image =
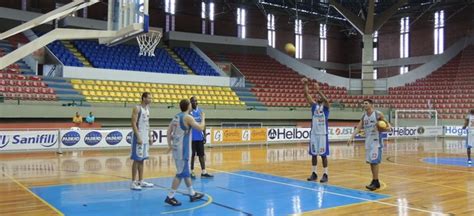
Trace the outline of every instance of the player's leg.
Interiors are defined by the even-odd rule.
[[[181,178],[177,177],[176,176],[173,180],[171,190],[168,194],[165,200],[165,203],[167,203],[173,206],[179,206],[182,204],[174,197],[179,186],[181,182]]]
[[[324,142],[325,149],[323,153],[320,153],[322,161],[323,167],[323,175],[320,181],[320,183],[326,183],[328,180],[328,161],[327,157],[329,154],[329,142],[327,134],[326,136],[322,137],[321,136],[321,141]]]
[[[471,164],[472,164],[471,155],[471,147],[468,147],[467,150],[468,163]]]
[[[374,147],[374,149],[372,149],[371,148],[369,161],[372,175],[372,179],[373,179],[370,185],[367,185],[366,188],[372,191],[380,188],[379,175],[379,165],[381,162],[382,152],[382,148],[380,147]]]
[[[197,143],[196,141],[192,141],[192,146],[191,144],[192,149],[191,160],[191,178],[195,178],[196,177],[194,171],[194,165],[196,153]]]
[[[310,140],[309,147],[309,153],[312,157],[311,160],[312,168],[312,172],[310,176],[310,177],[307,178],[308,181],[316,181],[317,179],[317,157],[319,149],[319,137],[317,136],[312,136]]]
[[[312,165],[312,172],[310,176],[307,180],[310,181],[316,181],[317,179],[317,157],[316,155],[312,155],[311,163]]]
[[[140,190],[142,189],[137,180],[138,170],[139,163],[140,158],[137,152],[138,144],[135,136],[133,136],[132,139],[131,153],[131,157],[129,157],[133,160],[132,167],[132,182],[130,188],[133,190]]]
[[[207,177],[209,178],[214,176],[208,173],[207,174],[205,162],[206,159],[205,154],[204,143],[205,142],[201,141],[196,145],[196,152],[199,158],[199,160],[202,172],[201,175],[201,177]]]

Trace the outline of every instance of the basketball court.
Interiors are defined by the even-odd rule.
[[[130,191],[129,186],[129,173],[128,151],[110,151],[106,152],[92,151],[71,152],[60,155],[46,153],[16,154],[3,155],[0,163],[3,171],[0,189],[10,196],[2,196],[3,207],[1,213],[77,215],[120,215],[143,214],[200,215],[218,214],[235,215],[273,215],[358,214],[369,215],[373,214],[432,215],[465,215],[472,214],[474,210],[469,208],[470,194],[474,192],[469,184],[462,184],[472,178],[472,167],[467,167],[463,152],[448,147],[462,142],[458,140],[428,139],[422,140],[407,139],[387,142],[380,175],[383,183],[381,190],[373,192],[367,191],[364,186],[370,179],[370,171],[364,161],[363,147],[360,143],[350,146],[343,144],[333,144],[330,160],[330,179],[328,184],[305,181],[309,173],[307,149],[304,144],[287,144],[265,147],[255,147],[216,148],[209,149],[209,171],[215,174],[214,179],[202,179],[198,177],[195,182],[195,189],[206,194],[205,199],[191,204],[187,195],[177,195],[177,199],[183,202],[182,206],[176,208],[163,204],[174,170],[174,165],[170,163],[170,155],[166,155],[158,150],[152,151],[152,155],[146,166],[148,173],[146,177],[150,182],[155,183],[156,187],[140,191]],[[12,197],[23,200],[20,208],[16,205],[6,205]],[[443,160],[460,161],[457,163],[444,163]],[[394,152],[394,145],[398,145],[398,150]],[[31,159],[18,159],[27,156]]]

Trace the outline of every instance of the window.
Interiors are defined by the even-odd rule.
[[[165,0],[165,5],[166,21],[165,19],[166,24],[165,28],[167,32],[170,31],[174,31],[175,29],[175,10],[176,0]]]
[[[444,50],[444,29],[445,25],[444,21],[444,10],[439,11],[435,12],[434,21],[434,54],[442,54]]]
[[[400,58],[405,58],[409,57],[409,17],[402,17],[400,21]],[[409,71],[407,66],[404,66],[400,67],[400,74],[403,74]]]
[[[303,47],[302,40],[302,20],[300,19],[296,19],[295,22],[295,35],[296,51],[295,56],[297,59],[301,59],[302,57],[302,51]]]
[[[320,61],[326,62],[327,60],[327,28],[326,24],[320,24]]]
[[[267,17],[267,21],[268,39],[268,46],[275,48],[275,34],[276,30],[275,25],[275,18],[273,14],[268,14]]]
[[[378,60],[378,45],[377,47],[378,39],[378,31],[375,31],[373,34],[373,40],[374,44],[373,51],[373,58],[374,62]],[[377,74],[378,70],[374,68],[374,70],[373,79],[376,80],[377,78]]]
[[[242,8],[238,8],[237,15],[238,33],[238,37],[241,38],[246,38],[246,10]]]

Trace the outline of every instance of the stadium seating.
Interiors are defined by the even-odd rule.
[[[197,75],[214,76],[219,76],[219,74],[191,48],[179,47],[175,47],[173,50],[177,53],[180,58],[184,60],[184,61]]]
[[[236,65],[245,76],[247,81],[254,85],[251,90],[258,98],[261,102],[267,106],[290,107],[299,107],[308,106],[308,105],[304,96],[304,91],[301,84],[301,80],[303,77],[294,71],[286,67],[268,56],[260,55],[238,55],[234,54],[230,55],[215,55],[209,54],[210,58],[216,61],[221,60],[229,61]],[[331,100],[336,100],[341,98],[347,94],[345,88],[329,86],[323,82],[320,86],[322,90],[326,93]],[[314,86],[310,84],[310,92],[314,94]]]
[[[129,45],[123,44],[110,47],[98,43],[94,41],[83,41],[80,40],[72,42],[78,49],[91,63],[94,67],[99,68],[140,71],[147,72],[154,72],[176,74],[186,74],[183,68],[180,67],[163,48],[157,48],[155,51],[155,56],[151,57],[139,56],[139,47],[135,45]]]
[[[64,65],[69,66],[82,67],[84,66],[64,45],[61,41],[55,41],[47,45],[47,46],[53,53]]]
[[[197,96],[200,104],[209,105],[225,105],[240,106],[245,105],[229,87],[203,86],[197,86],[173,84],[144,83],[138,82],[114,81],[92,80],[86,80],[74,79],[70,81],[73,85],[73,88],[81,92],[85,97],[87,102],[111,103],[115,102],[119,103],[128,102],[140,102],[141,93],[147,91],[153,93],[154,103],[175,104],[184,98],[189,98],[192,96]]]
[[[48,87],[41,77],[30,75],[32,72],[24,62],[20,61],[15,63],[0,71],[0,95],[3,95],[4,99],[9,100],[56,100],[56,95],[54,90]],[[0,57],[5,55],[17,48],[19,43],[23,44],[28,43],[28,39],[23,34],[18,34],[0,41]]]

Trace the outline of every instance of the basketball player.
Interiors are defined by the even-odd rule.
[[[140,190],[144,187],[153,187],[154,185],[150,183],[143,181],[143,174],[144,160],[148,159],[148,155],[149,145],[153,144],[152,138],[152,134],[149,125],[149,105],[151,104],[152,98],[151,94],[148,92],[144,92],[141,97],[141,104],[137,106],[133,109],[131,123],[133,131],[132,135],[131,158],[133,160],[132,169],[132,179],[131,190]],[[135,180],[138,172],[138,181]]]
[[[324,172],[320,182],[324,183],[328,181],[328,162],[327,157],[329,154],[328,127],[329,103],[327,98],[320,90],[319,85],[315,83],[316,92],[319,96],[317,102],[314,101],[309,92],[308,83],[308,79],[304,78],[301,80],[304,85],[304,93],[306,98],[308,102],[311,106],[312,122],[309,149],[309,153],[312,157],[312,172],[310,176],[307,180],[310,181],[317,181],[317,155],[321,156],[323,165]]]
[[[205,114],[201,112],[201,123],[197,123],[191,115],[189,115],[192,109],[189,99],[184,99],[180,101],[181,113],[177,114],[170,123],[167,134],[167,140],[169,148],[168,151],[172,151],[173,159],[174,157],[177,173],[172,183],[172,188],[165,200],[165,202],[173,206],[178,206],[182,204],[174,198],[176,192],[183,178],[187,187],[191,202],[201,199],[204,195],[200,193],[195,192],[192,186],[189,163],[191,146],[191,128],[201,131],[205,130]]]
[[[467,131],[466,144],[468,160],[468,164],[472,164],[471,155],[471,148],[473,147],[474,141],[474,109],[471,109],[469,114],[466,117],[465,122],[463,126],[463,129],[468,129]]]
[[[380,188],[380,184],[378,176],[379,170],[379,165],[381,162],[383,146],[383,141],[381,137],[381,133],[377,127],[377,122],[380,120],[385,120],[383,113],[373,109],[373,101],[369,99],[365,99],[363,102],[363,107],[365,111],[362,116],[360,121],[351,137],[348,141],[348,144],[352,143],[356,134],[363,128],[365,133],[366,162],[370,165],[373,179],[369,186],[367,184],[366,188],[372,191]]]
[[[199,158],[199,160],[201,168],[201,177],[204,177],[209,178],[214,176],[208,173],[207,172],[205,168],[205,156],[204,145],[206,142],[206,128],[202,131],[196,129],[192,129],[192,143],[191,166],[191,178],[195,178],[194,169],[194,161],[196,154]],[[202,111],[198,106],[198,102],[197,98],[193,96],[190,100],[192,106],[192,110],[190,114],[192,115],[195,121],[199,123],[201,122],[201,117]]]

